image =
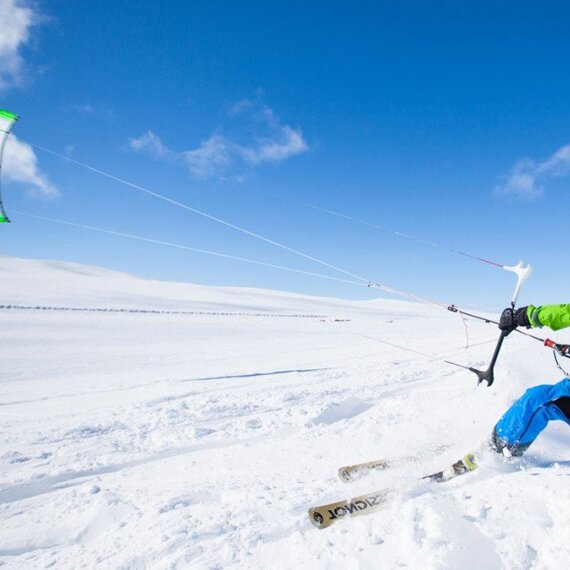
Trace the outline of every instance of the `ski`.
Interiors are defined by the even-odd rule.
[[[379,459],[372,461],[344,466],[339,468],[338,473],[340,479],[346,483],[356,481],[376,471],[382,471],[402,464],[415,463],[423,459],[428,459],[439,453],[445,451],[449,446],[441,445],[431,450],[425,450],[413,456],[407,456],[392,458],[389,460],[383,459]]]
[[[308,512],[311,523],[319,529],[324,529],[341,520],[370,514],[388,505],[390,497],[395,493],[394,489],[376,491],[350,499],[335,502],[310,508]],[[447,469],[422,477],[422,480],[438,482],[444,482],[477,469],[478,465],[474,453],[468,453],[461,459],[453,464]],[[339,470],[339,474],[343,480],[352,481],[352,473],[361,473],[355,477],[361,476],[375,469],[386,469],[389,465],[387,461],[380,460],[372,462],[344,467]],[[347,468],[349,479],[344,479],[341,471],[346,472]]]
[[[345,482],[352,482],[362,478],[369,474],[372,471],[378,471],[387,469],[391,465],[385,460],[382,459],[374,461],[340,467],[338,473],[341,480]]]
[[[448,468],[444,470],[422,477],[422,479],[438,482],[444,482],[461,475],[479,468],[474,454],[468,453],[461,459]]]
[[[314,526],[320,529],[324,529],[341,520],[358,516],[366,515],[375,512],[386,505],[393,491],[388,489],[374,492],[363,495],[347,500],[343,500],[320,506],[310,508],[308,512],[310,520]]]

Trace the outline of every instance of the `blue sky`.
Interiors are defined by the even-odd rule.
[[[36,144],[218,217],[354,273],[420,295],[465,305],[500,307],[510,298],[514,279],[499,269],[306,207],[313,204],[507,264],[524,260],[536,267],[521,302],[566,302],[570,268],[566,256],[563,209],[570,185],[570,5],[565,2],[482,2],[464,6],[454,2],[209,2],[93,2],[0,0],[0,107],[21,114],[3,164],[3,198],[13,223],[0,226],[0,252],[5,255],[86,262],[151,277],[208,284],[265,287],[322,295],[368,298],[378,294],[363,288],[33,219],[24,212],[341,277],[345,276],[128,187],[31,146]]]

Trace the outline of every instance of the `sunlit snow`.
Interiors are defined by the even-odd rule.
[[[470,349],[464,349],[464,327],[458,316],[434,307],[388,299],[357,302],[252,289],[220,288],[147,280],[103,269],[66,263],[0,258],[0,316],[0,565],[4,568],[289,568],[560,569],[569,567],[570,431],[561,422],[548,428],[523,459],[487,458],[481,470],[442,484],[419,482],[418,477],[445,467],[482,444],[505,408],[530,385],[557,381],[562,374],[554,367],[551,354],[537,343],[513,334],[505,341],[491,388],[479,386],[470,372],[372,340],[364,335],[472,366],[485,367],[498,336],[496,327],[469,320]],[[387,509],[322,530],[314,529],[305,513],[310,506],[389,487],[399,491]],[[336,477],[339,466],[381,458],[393,460],[393,467],[347,485]],[[549,336],[568,342],[569,333],[560,332]]]

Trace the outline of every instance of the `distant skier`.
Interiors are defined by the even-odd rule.
[[[545,428],[550,421],[561,420],[570,425],[570,379],[565,378],[555,385],[540,385],[529,389],[511,406],[494,427],[490,443],[493,450],[508,456],[521,456]],[[546,326],[555,331],[570,326],[570,304],[536,306],[531,305],[514,310],[510,308],[503,310],[498,327],[508,334],[519,326],[529,328]]]

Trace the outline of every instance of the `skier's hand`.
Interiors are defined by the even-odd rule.
[[[508,335],[519,326],[523,326],[528,328],[531,326],[526,314],[527,310],[527,307],[522,307],[515,310],[509,307],[502,312],[499,323],[499,328]]]

